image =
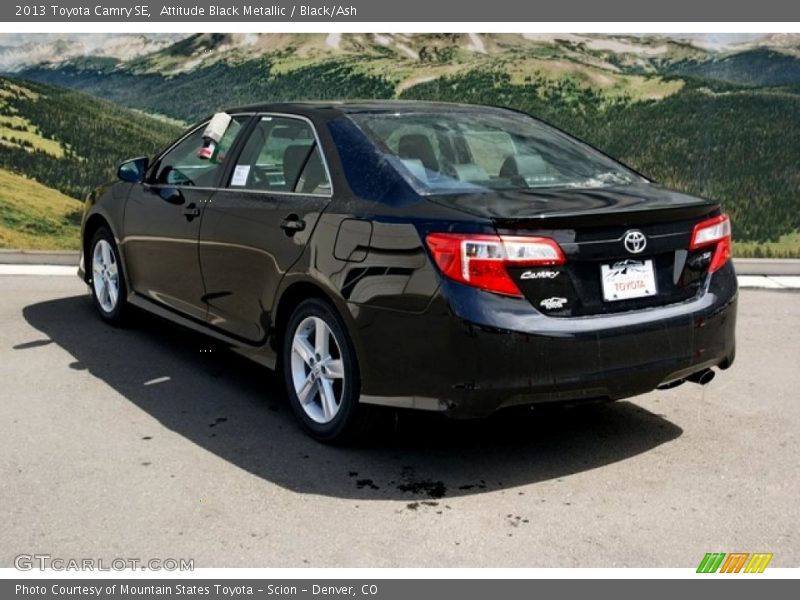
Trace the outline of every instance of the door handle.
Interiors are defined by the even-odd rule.
[[[288,235],[292,235],[297,232],[305,230],[306,225],[305,221],[299,218],[299,216],[295,214],[290,214],[280,222],[280,227],[285,230]]]
[[[185,217],[190,221],[199,216],[201,211],[194,203],[192,203],[185,207],[182,212]]]

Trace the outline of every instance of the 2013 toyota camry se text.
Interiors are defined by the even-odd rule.
[[[132,305],[207,334],[239,352],[282,372],[291,406],[306,432],[323,441],[343,440],[364,430],[376,405],[440,411],[452,416],[483,416],[512,405],[621,399],[688,381],[704,383],[734,362],[737,285],[731,259],[731,222],[715,202],[667,190],[589,146],[532,117],[507,109],[449,104],[377,101],[354,103],[287,103],[233,108],[206,118],[154,159],[140,158],[121,163],[118,181],[91,193],[84,210],[82,271],[100,315],[111,324],[121,322]]]

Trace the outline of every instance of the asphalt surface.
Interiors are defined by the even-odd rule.
[[[479,422],[451,422],[432,415],[401,414],[388,420],[377,438],[357,448],[328,448],[305,437],[296,426],[276,379],[269,371],[216,347],[206,339],[142,315],[128,329],[110,329],[95,316],[84,287],[75,277],[0,276],[0,507],[0,566],[11,567],[16,554],[45,553],[64,558],[194,558],[196,567],[576,566],[695,567],[706,552],[773,552],[772,566],[800,567],[800,437],[800,293],[786,291],[742,290],[740,298],[737,363],[704,388],[691,384],[614,404],[554,411],[514,413]]]

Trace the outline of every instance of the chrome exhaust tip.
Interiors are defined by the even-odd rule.
[[[706,385],[712,381],[715,376],[715,372],[710,369],[704,369],[688,376],[685,380],[702,385]]]
[[[679,379],[660,384],[656,389],[659,390],[667,390],[675,388],[685,383],[686,379]]]

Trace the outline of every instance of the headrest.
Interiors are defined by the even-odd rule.
[[[398,154],[401,159],[415,159],[420,160],[425,168],[432,171],[439,171],[439,165],[434,150],[428,137],[422,134],[406,134],[400,138],[398,146]]]
[[[500,170],[499,176],[505,178],[539,176],[548,174],[548,167],[544,160],[538,154],[521,154],[519,155],[511,155],[506,158]]]

